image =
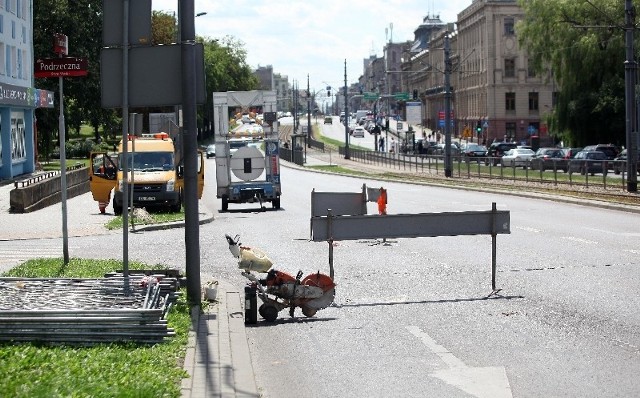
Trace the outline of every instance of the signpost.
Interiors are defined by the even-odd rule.
[[[38,78],[65,77],[73,77],[86,76],[88,73],[88,61],[84,58],[79,58],[65,57],[63,58],[55,58],[37,59],[34,68],[34,76]]]
[[[399,93],[394,93],[394,98],[399,101],[403,100],[406,101],[410,99],[409,93],[401,92],[397,92]]]
[[[369,100],[374,101],[379,99],[379,95],[377,93],[371,92],[365,92],[363,95],[363,99],[369,101]]]

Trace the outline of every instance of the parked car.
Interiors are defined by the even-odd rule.
[[[210,144],[212,145],[208,145],[206,149],[206,158],[216,157],[215,156],[215,144]]]
[[[486,146],[472,143],[469,143],[462,148],[462,154],[467,161],[471,160],[471,158],[483,158],[487,156],[487,152],[488,150]]]
[[[516,167],[520,166],[526,169],[529,165],[530,161],[535,154],[534,150],[528,149],[519,148],[515,148],[508,151],[502,156],[501,161],[503,166],[507,166]]]
[[[619,150],[615,145],[609,144],[600,144],[596,145],[585,146],[583,150],[588,151],[595,151],[593,150],[604,152],[608,160],[612,160],[618,155],[619,151]]]
[[[431,147],[427,150],[431,154],[444,156],[445,154],[445,148],[446,148],[445,144],[441,143]],[[456,156],[456,157],[460,155],[460,149],[456,143],[452,142],[450,146],[450,152],[451,156]]]
[[[570,160],[574,158],[576,154],[583,150],[583,148],[581,147],[566,147],[568,148],[564,148],[560,149],[564,152],[563,158],[560,162],[558,166],[558,169],[562,169],[564,172],[568,172],[568,167]]]
[[[588,174],[595,175],[595,173],[602,173],[606,175],[608,170],[607,161],[607,157],[604,152],[595,150],[583,150],[576,155],[569,163],[569,173],[578,172],[583,175]]]
[[[542,171],[549,170],[563,170],[562,162],[564,157],[564,153],[561,149],[557,148],[539,148],[535,153],[531,160],[530,165],[531,170],[538,170]]]
[[[487,154],[488,158],[486,159],[485,164],[489,164],[490,161],[494,165],[500,164],[500,158],[508,151],[517,147],[517,143],[505,142],[494,142],[489,146]]]
[[[623,149],[619,154],[613,161],[613,170],[615,174],[621,174],[622,171],[627,172],[627,149]],[[637,152],[636,172],[640,172],[640,152]]]
[[[324,124],[332,124],[333,120],[333,117],[329,116],[325,116],[324,119]]]

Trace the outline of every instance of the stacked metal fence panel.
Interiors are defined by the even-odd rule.
[[[128,342],[147,343],[157,343],[175,335],[175,331],[169,327],[166,319],[168,312],[179,296],[179,284],[177,279],[160,274],[152,275],[131,275],[125,278],[120,274],[113,274],[107,277],[98,279],[64,278],[0,278],[0,341],[59,343],[89,345],[99,343]]]

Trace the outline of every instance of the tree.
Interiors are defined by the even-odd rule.
[[[33,36],[35,58],[50,58],[58,56],[53,51],[53,34],[60,33],[67,35],[69,39],[69,56],[79,57],[88,59],[88,76],[64,79],[65,121],[78,131],[81,122],[88,122],[92,125],[96,139],[100,138],[98,132],[100,126],[111,122],[117,117],[113,110],[101,109],[100,68],[100,52],[102,40],[102,1],[96,0],[35,0],[33,4],[34,31]],[[52,133],[58,131],[58,112],[52,109],[37,109],[36,114],[38,124],[40,144],[43,148],[54,138]],[[59,93],[58,79],[36,79],[35,86]],[[55,102],[59,104],[59,97]]]
[[[153,10],[152,13],[151,25],[152,31],[152,44],[156,45],[159,44],[169,44],[177,42],[177,30],[176,17],[172,14],[161,11]]]
[[[527,50],[531,66],[540,74],[550,69],[551,75],[559,85],[554,109],[549,121],[551,129],[564,140],[579,146],[596,143],[609,143],[621,144],[625,142],[624,71],[625,54],[623,25],[624,19],[623,2],[612,0],[518,0],[525,13],[525,17],[516,27],[520,44]]]
[[[205,123],[212,119],[212,92],[253,90],[259,88],[259,82],[252,70],[246,63],[246,51],[242,42],[231,36],[227,36],[221,39],[213,39],[206,37],[196,37],[198,42],[203,43],[204,49],[204,56],[206,87],[206,101],[204,113],[200,117]]]

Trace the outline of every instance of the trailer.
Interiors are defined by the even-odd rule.
[[[271,202],[274,209],[280,209],[280,199],[281,193],[279,143],[276,104],[276,91],[267,91],[256,90],[252,91],[213,92],[213,110],[215,135],[217,196],[222,202],[221,211],[227,211],[230,203],[259,203],[262,208],[264,202]],[[236,144],[241,136],[247,144],[232,150],[230,143]],[[262,114],[259,127],[253,118],[244,115]]]

